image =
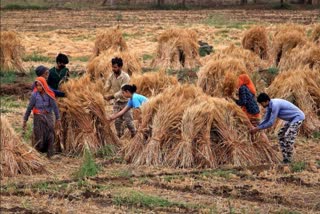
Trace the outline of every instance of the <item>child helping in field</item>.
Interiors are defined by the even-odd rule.
[[[35,82],[36,90],[32,93],[28,107],[24,116],[23,126],[23,130],[25,131],[27,122],[32,110],[34,116],[33,129],[33,145],[38,151],[46,153],[49,159],[53,155],[54,133],[54,121],[52,112],[54,112],[56,119],[56,124],[60,127],[60,117],[58,108],[56,102],[54,93],[49,87],[47,83],[45,78],[41,77],[37,77]]]
[[[144,96],[136,93],[137,87],[134,85],[130,85],[126,84],[121,87],[122,93],[122,94],[124,97],[129,99],[128,103],[127,104],[121,111],[110,116],[108,119],[110,121],[120,117],[130,110],[132,108],[136,108],[134,109],[140,108],[140,106],[144,103],[148,101],[148,99]]]
[[[46,79],[47,80],[49,76],[49,69],[46,67],[41,65],[39,66],[35,69],[35,74],[36,72],[37,77],[42,77]],[[49,88],[54,92],[56,98],[57,97],[65,97],[65,93],[62,92],[58,90],[52,89],[50,86]],[[32,86],[32,90],[35,91],[36,89],[36,87],[35,82]]]
[[[68,79],[69,75],[69,70],[66,66],[69,62],[69,60],[67,56],[65,54],[59,53],[57,57],[56,56],[56,61],[57,65],[49,70],[49,76],[47,81],[49,86],[52,88],[56,90],[58,90],[60,84]]]

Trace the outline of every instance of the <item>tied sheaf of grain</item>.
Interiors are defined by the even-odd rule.
[[[5,32],[1,32],[0,49],[0,62],[1,70],[6,71],[17,71],[25,73],[26,71],[23,66],[22,63],[22,57],[24,53],[25,49],[22,45],[21,40],[19,36],[16,32],[12,31],[3,31]]]
[[[269,52],[268,41],[267,32],[265,28],[260,26],[257,26],[253,27],[246,32],[242,40],[242,44],[243,48],[251,51],[258,55],[261,59],[268,59],[268,50]]]
[[[277,156],[269,144],[262,139],[260,135],[252,141],[250,135],[247,131],[251,123],[241,109],[237,105],[222,98],[213,98],[205,94],[197,87],[190,85],[174,86],[151,98],[149,102],[142,106],[141,111],[141,116],[142,120],[139,124],[137,136],[125,143],[123,149],[124,156],[127,161],[137,165],[168,165],[172,167],[216,167],[223,164],[232,164],[238,166],[243,166],[256,164],[266,162],[270,163],[277,162]]]
[[[126,43],[122,36],[122,33],[120,29],[116,28],[117,29],[109,29],[104,31],[100,31],[97,35],[95,42],[95,46],[93,55],[90,60],[87,67],[87,74],[90,74],[91,79],[98,80],[98,79],[106,81],[112,71],[111,61],[113,57],[118,57],[122,58],[124,64],[122,70],[128,73],[129,75],[141,73],[141,64],[138,58],[134,53],[129,51]]]
[[[62,126],[60,130],[58,130],[58,140],[60,148],[64,153],[73,154],[81,154],[87,146],[92,152],[96,152],[99,149],[108,144],[112,144],[116,147],[120,147],[120,142],[111,129],[110,122],[107,121],[106,108],[105,109],[106,104],[103,95],[102,87],[97,83],[91,82],[89,76],[85,76],[78,79],[74,79],[70,80],[62,86],[62,91],[66,92],[66,98],[59,100],[59,107],[62,117]]]
[[[6,176],[4,177],[9,177],[19,175],[17,174],[31,175],[35,173],[46,173],[48,172],[45,166],[46,162],[44,158],[40,156],[41,155],[30,146],[25,143],[20,139],[11,126],[5,116],[1,116],[1,136],[0,165],[1,177]]]
[[[320,129],[319,111],[320,107],[320,74],[319,70],[312,70],[307,66],[305,67],[301,67],[294,69],[288,70],[281,73],[276,77],[270,86],[267,90],[271,97],[273,97],[285,99],[293,103],[299,107],[305,114],[306,118],[302,125],[301,131],[304,135],[309,136],[314,132],[319,131]],[[275,126],[276,131],[280,127],[281,123]]]
[[[184,29],[171,29],[167,30],[160,35],[158,39],[158,45],[155,58],[152,62],[151,66],[155,68],[162,68],[178,70],[183,69],[191,69],[196,67],[201,66],[199,53],[198,50],[198,37],[196,32],[192,30]]]

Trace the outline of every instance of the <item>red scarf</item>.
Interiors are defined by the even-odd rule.
[[[45,93],[54,100],[56,100],[54,92],[50,89],[45,78],[41,77],[37,77],[35,81],[35,83],[40,83],[40,84],[42,87]],[[33,108],[33,113],[36,114],[41,114],[41,111],[39,109]],[[33,92],[37,92],[38,91],[36,87],[36,84],[35,87],[33,91]]]

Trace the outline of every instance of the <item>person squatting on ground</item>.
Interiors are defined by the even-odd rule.
[[[69,70],[66,66],[69,62],[69,61],[68,57],[64,54],[60,53],[56,58],[56,61],[57,65],[49,70],[49,76],[47,81],[49,86],[54,89],[57,90],[58,90],[60,84],[66,81],[69,77]]]
[[[112,66],[112,72],[107,80],[105,88],[106,92],[112,91],[113,95],[106,97],[106,100],[110,100],[114,99],[113,112],[113,113],[117,113],[119,112],[126,107],[127,103],[127,98],[123,97],[121,87],[124,85],[129,83],[130,79],[129,75],[123,71],[122,70],[123,62],[121,58],[116,57],[111,60]],[[124,133],[123,125],[123,121],[125,124],[130,131],[131,132],[131,136],[134,136],[136,132],[135,126],[134,125],[132,112],[133,111],[129,110],[115,120],[115,127],[117,132],[117,136],[120,138]]]
[[[41,65],[39,66],[35,69],[35,74],[36,72],[37,77],[42,77],[46,79],[47,80],[49,76],[49,69],[46,67]],[[54,88],[49,87],[54,93],[56,98],[57,97],[65,97],[65,93],[58,90],[52,89]],[[33,91],[37,89],[36,88],[35,83],[32,85],[32,89]]]
[[[131,108],[138,109],[144,103],[148,101],[148,99],[144,96],[136,93],[137,87],[134,85],[125,85],[121,87],[122,93],[124,97],[129,99],[129,100],[126,106],[119,112],[111,115],[108,119],[110,121],[116,119],[120,117],[130,110]]]
[[[23,127],[24,133],[26,129],[26,124],[30,115],[32,110],[34,116],[33,127],[33,146],[40,152],[47,153],[48,159],[53,155],[54,137],[54,126],[53,111],[56,119],[56,125],[60,127],[60,119],[59,110],[57,106],[54,93],[49,87],[44,77],[37,77],[35,82],[36,90],[32,92],[29,104],[26,111],[24,116]]]
[[[266,93],[262,93],[258,96],[257,100],[263,107],[267,109],[265,116],[263,120],[259,125],[259,126],[252,129],[249,131],[253,134],[261,130],[266,129],[272,126],[275,122],[277,117],[287,122],[279,131],[278,136],[279,142],[281,149],[283,157],[283,163],[286,164],[290,163],[292,160],[294,142],[297,135],[299,129],[302,124],[305,117],[304,113],[296,106],[290,102],[282,99],[271,99]]]

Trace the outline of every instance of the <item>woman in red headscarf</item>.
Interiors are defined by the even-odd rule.
[[[260,110],[257,102],[255,98],[256,92],[255,86],[254,85],[250,78],[247,74],[243,74],[239,76],[238,81],[239,98],[236,102],[242,109],[247,115],[253,125],[256,126],[259,124],[260,120]]]
[[[53,154],[54,132],[54,123],[53,116],[52,112],[54,112],[56,120],[57,125],[60,125],[60,118],[59,111],[57,106],[54,92],[50,89],[45,78],[41,77],[37,77],[35,83],[35,89],[32,93],[28,107],[24,116],[23,126],[23,130],[25,131],[27,122],[32,110],[34,115],[33,130],[33,145],[38,151],[47,153],[47,156],[50,158]]]

